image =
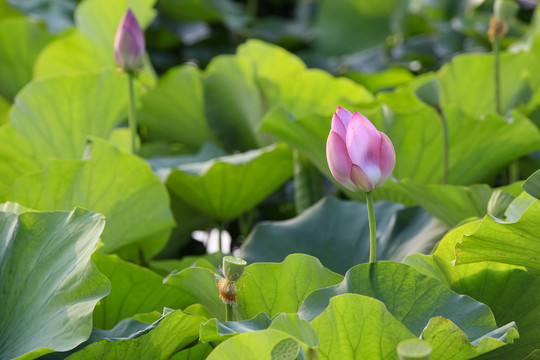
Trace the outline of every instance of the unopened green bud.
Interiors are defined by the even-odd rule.
[[[399,343],[396,348],[398,356],[400,360],[429,360],[432,352],[432,348],[430,344],[426,341],[414,338],[405,340]]]
[[[226,279],[233,282],[238,280],[242,274],[243,271],[247,264],[246,260],[232,256],[225,256],[223,259],[223,272]]]

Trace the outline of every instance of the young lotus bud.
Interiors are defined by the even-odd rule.
[[[117,30],[114,44],[115,50],[115,58],[117,66],[122,70],[128,73],[138,72],[142,70],[144,66],[145,48],[145,41],[143,32],[133,12],[129,9],[121,21]]]
[[[390,176],[395,166],[396,157],[394,148],[389,138],[383,133],[377,130],[373,124],[364,116],[356,111],[353,115],[347,110],[339,106],[332,119],[331,129],[326,146],[327,159],[330,170],[336,180],[349,190],[369,192],[375,188],[383,185]]]

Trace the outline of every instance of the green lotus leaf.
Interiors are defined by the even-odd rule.
[[[105,245],[99,249],[103,252],[116,252],[129,259],[140,261],[141,253],[148,258],[157,253],[164,245],[174,223],[169,208],[169,199],[165,188],[143,160],[133,155],[122,153],[104,140],[93,137],[89,153],[89,159],[81,161],[51,160],[41,173],[26,176],[18,180],[8,198],[32,209],[45,210],[60,210],[80,206],[97,211],[105,215],[107,219],[107,226],[101,239]]]
[[[290,253],[305,253],[316,257],[329,269],[342,274],[355,265],[369,261],[369,228],[366,204],[357,202],[340,200],[335,198],[325,198],[298,217],[284,221],[266,222],[257,225],[241,247],[239,256],[250,262],[273,261],[280,262]],[[375,209],[378,237],[378,259],[386,259],[401,261],[408,255],[415,252],[428,253],[442,236],[445,229],[440,223],[419,207],[405,208],[400,204],[385,202],[376,202]]]
[[[314,290],[336,284],[341,281],[343,277],[323,267],[316,258],[301,254],[289,255],[282,263],[254,263],[245,268],[242,278],[238,282],[238,305],[235,309],[236,319],[250,319],[262,311],[272,317],[280,313],[292,313],[297,312],[305,298]]]
[[[137,337],[118,340],[110,339],[104,339],[91,344],[79,351],[68,357],[69,360],[86,359],[137,359],[167,359],[184,348],[188,345],[197,340],[199,326],[204,320],[202,316],[186,314],[178,310],[168,314],[152,329],[146,333]]]
[[[454,266],[456,244],[462,241],[464,234],[473,234],[483,221],[476,221],[459,227],[448,233],[441,242],[436,252],[432,255],[411,255],[404,261],[409,265],[413,266],[419,271],[438,280],[456,292],[466,294],[490,307],[498,324],[506,324],[514,320],[520,333],[520,338],[514,341],[513,345],[507,345],[482,356],[481,359],[497,359],[508,360],[524,358],[537,348],[540,340],[540,278],[519,267],[502,263],[488,262],[473,263]]]
[[[172,170],[167,181],[167,187],[176,195],[192,206],[215,218],[223,221],[232,220],[256,205],[280,186],[292,176],[292,158],[290,150],[285,145],[273,145],[268,147],[243,153],[217,158],[207,162],[187,164]]]
[[[450,360],[464,360],[471,359],[503,346],[507,343],[511,344],[518,336],[517,330],[511,326],[507,326],[497,329],[497,331],[490,333],[485,336],[475,340],[474,342],[469,342],[467,335],[449,320],[442,317],[435,317],[431,319],[422,333],[422,338],[430,344],[433,350],[432,355],[433,359]],[[494,338],[500,334],[500,339]]]
[[[356,294],[344,294],[331,298],[329,304],[311,323],[320,338],[319,359],[391,359],[396,358],[396,347],[401,341],[411,338],[415,338],[414,334],[404,325],[392,316],[381,301],[373,298]]]
[[[262,104],[258,88],[256,84],[254,65],[246,58],[227,55],[222,55],[213,59],[204,72],[204,101],[206,118],[211,129],[222,144],[228,149],[245,151],[259,147],[260,142],[256,134],[256,130],[262,117]]]
[[[206,141],[212,141],[214,137],[207,123],[204,111],[204,91],[201,71],[194,66],[184,65],[170,70],[161,78],[157,86],[140,98],[142,105],[137,114],[139,123],[146,128],[148,140],[156,139],[182,143],[198,149]]]
[[[41,26],[33,22],[26,18],[13,18],[0,21],[0,95],[11,101],[23,86],[29,82],[32,78],[33,64],[41,50],[52,40],[52,36]]]
[[[217,287],[218,275],[214,272],[206,268],[196,267],[191,267],[183,270],[178,273],[173,273],[164,280],[165,284],[172,286],[194,299],[194,303],[198,303],[205,307],[218,321],[225,321],[225,305],[219,297],[219,292]]]
[[[94,327],[102,329],[110,329],[122,320],[133,316],[137,314],[155,311],[161,312],[164,307],[176,309],[181,309],[194,302],[192,298],[173,287],[163,283],[163,277],[143,267],[126,262],[116,256],[97,253],[93,257],[93,261],[101,272],[108,277],[112,285],[111,293],[96,306],[93,315]]]
[[[82,157],[88,136],[94,136],[105,138],[109,136],[113,128],[125,119],[127,113],[128,99],[128,91],[127,82],[122,74],[110,71],[106,71],[99,73],[56,77],[32,82],[19,93],[10,115],[12,127],[31,144],[29,153],[44,165],[50,158],[77,159]]]
[[[493,315],[487,306],[467,296],[460,295],[452,291],[439,282],[418,272],[413,268],[404,264],[386,261],[357,265],[348,271],[343,282],[337,285],[315,291],[307,297],[299,311],[301,317],[310,321],[324,310],[332,297],[346,293],[353,293],[372,297],[383,302],[391,314],[417,336],[421,334],[429,319],[435,316],[441,316],[450,320],[466,333],[471,341],[475,340],[496,329],[497,325]]]
[[[97,270],[89,258],[95,250],[105,223],[101,215],[78,208],[70,212],[27,212],[19,215],[9,212],[0,212],[0,293],[4,295],[0,296],[0,359],[11,359],[19,357],[30,359],[54,351],[64,351],[72,349],[89,337],[92,329],[92,312],[96,303],[110,291],[109,280]]]
[[[540,270],[540,238],[538,234],[538,221],[540,218],[540,201],[536,200],[525,210],[516,222],[505,223],[494,219],[489,215],[484,218],[479,226],[473,233],[464,235],[462,241],[456,245],[456,265],[487,261],[493,261],[505,263],[513,265],[524,266]]]

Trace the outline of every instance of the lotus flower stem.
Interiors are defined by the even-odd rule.
[[[129,98],[128,115],[128,121],[131,134],[131,139],[132,151],[133,155],[138,153],[137,138],[137,124],[135,106],[134,81],[134,77],[133,73],[128,73]]]
[[[220,222],[218,226],[218,248],[220,253],[223,253],[222,245],[223,235],[222,237],[223,229],[223,224]]]
[[[376,261],[376,251],[377,243],[376,228],[375,215],[373,201],[372,191],[366,193],[366,199],[368,214],[369,223],[370,237],[370,249],[369,262],[371,263]]]

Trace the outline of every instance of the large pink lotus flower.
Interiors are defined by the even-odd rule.
[[[114,46],[115,48],[115,58],[117,66],[121,69],[129,73],[136,72],[142,70],[144,66],[145,46],[145,41],[143,32],[133,12],[129,9],[121,21],[116,33]]]
[[[390,176],[395,166],[395,150],[389,138],[383,133],[377,130],[373,124],[364,116],[356,111],[353,115],[347,110],[339,106],[332,119],[331,128],[326,147],[327,159],[330,170],[335,179],[349,190],[369,192],[375,188],[383,185]]]

